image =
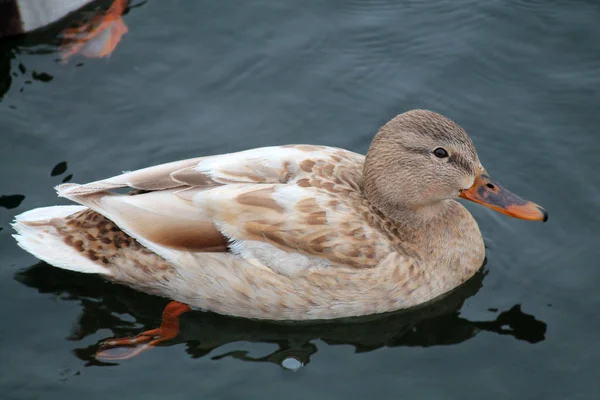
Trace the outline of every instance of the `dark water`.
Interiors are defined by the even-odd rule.
[[[0,294],[0,399],[211,398],[297,398],[592,399],[599,398],[600,260],[600,188],[598,179],[600,142],[600,4],[596,1],[439,0],[435,1],[148,1],[128,11],[124,19],[130,29],[110,59],[95,60],[76,57],[67,64],[57,62],[55,36],[69,21],[27,37],[0,42]],[[163,162],[266,145],[296,143],[335,145],[364,153],[379,126],[398,113],[414,108],[429,108],[453,118],[469,131],[490,174],[515,192],[546,207],[551,216],[547,225],[515,220],[472,204],[467,205],[479,222],[488,247],[485,270],[448,298],[418,310],[346,324],[288,326],[261,323],[196,312],[183,316],[181,335],[170,343],[122,363],[108,366],[93,359],[97,342],[108,337],[133,335],[158,325],[165,300],[104,282],[99,278],[53,269],[16,247],[9,224],[15,215],[33,207],[67,203],[56,197],[52,186],[68,180],[80,183]]]

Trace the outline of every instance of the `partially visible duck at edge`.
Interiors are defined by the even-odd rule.
[[[109,8],[104,11],[99,11],[89,21],[78,26],[64,30],[60,35],[63,41],[61,48],[61,56],[64,62],[75,54],[81,54],[87,57],[106,57],[114,51],[121,38],[128,30],[121,16],[126,9],[129,0],[114,0]],[[2,0],[0,4],[0,37],[19,35],[35,31],[52,24],[87,5],[97,0]]]
[[[33,255],[57,267],[86,273],[97,273],[114,282],[174,300],[164,309],[162,327],[132,337],[104,341],[96,357],[110,360],[130,357],[178,334],[178,317],[192,307],[238,317],[275,320],[322,320],[383,313],[415,306],[437,298],[462,284],[480,270],[486,253],[477,222],[455,198],[468,199],[515,218],[546,222],[548,214],[542,208],[509,192],[491,179],[480,162],[472,141],[460,126],[440,114],[424,110],[414,110],[400,114],[380,128],[365,156],[339,148],[310,145],[276,146],[172,162],[81,185],[64,184],[57,187],[57,194],[81,205],[38,208],[19,215],[14,223],[18,244]],[[113,189],[132,188],[128,194],[119,194]]]

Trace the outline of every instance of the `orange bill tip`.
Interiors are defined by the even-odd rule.
[[[471,188],[460,191],[460,197],[488,207],[494,210],[509,216],[525,220],[539,221],[546,222],[548,218],[548,213],[540,206],[530,201],[525,200],[505,189],[495,182],[492,181],[486,173],[477,176]]]

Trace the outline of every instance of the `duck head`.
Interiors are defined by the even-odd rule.
[[[466,132],[458,125],[442,115],[426,110],[412,110],[397,116],[382,127],[373,140],[366,157],[363,184],[366,197],[386,215],[397,220],[417,216],[422,220],[430,219],[440,214],[449,200],[461,198],[475,202],[512,217],[528,220],[547,221],[548,213],[535,203],[523,199],[507,190],[491,179],[479,160],[475,147]]]

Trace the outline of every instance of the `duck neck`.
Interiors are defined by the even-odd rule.
[[[445,200],[417,208],[387,207],[372,205],[392,225],[387,229],[392,233],[391,237],[398,247],[400,251],[421,261],[423,266],[434,276],[442,282],[451,286],[460,284],[473,275],[482,266],[485,255],[485,250],[482,238],[477,223],[467,210],[455,200]]]
[[[438,225],[440,221],[447,216],[449,205],[449,200],[445,200],[417,207],[400,207],[384,211],[387,216],[395,221],[399,225],[404,226],[406,231],[407,230],[413,231],[417,229],[429,229]]]
[[[375,206],[387,219],[391,220],[398,233],[398,237],[401,239],[403,243],[412,245],[416,248],[424,249],[426,253],[431,254],[438,245],[437,240],[449,224],[454,225],[453,220],[453,216],[450,210],[452,206],[451,200],[445,200],[424,206],[416,207],[387,207]]]

